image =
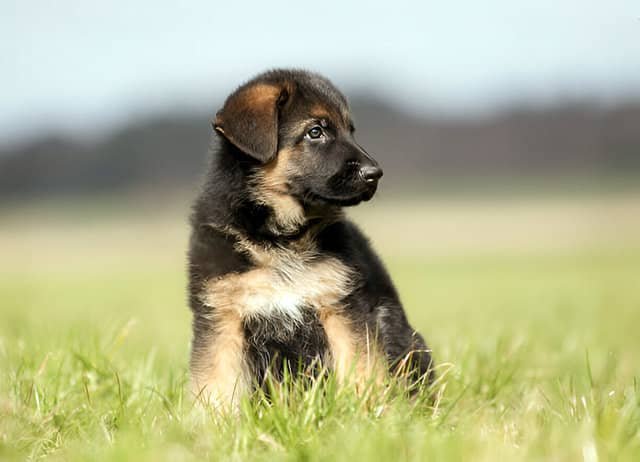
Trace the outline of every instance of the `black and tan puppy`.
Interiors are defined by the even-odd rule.
[[[228,405],[262,383],[267,373],[279,378],[285,366],[295,373],[317,363],[334,370],[338,380],[359,383],[376,380],[381,370],[393,372],[400,367],[415,377],[430,375],[431,357],[422,338],[409,324],[389,275],[360,230],[343,215],[342,208],[373,198],[382,171],[377,162],[354,140],[354,128],[346,99],[325,77],[298,70],[275,70],[261,74],[231,93],[213,123],[219,142],[203,189],[194,206],[189,256],[190,302],[193,313],[193,336],[191,369],[194,392],[207,400]]]

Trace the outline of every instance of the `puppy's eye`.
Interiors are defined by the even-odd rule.
[[[307,132],[307,136],[311,139],[318,139],[324,135],[324,133],[323,129],[319,126],[314,126]]]

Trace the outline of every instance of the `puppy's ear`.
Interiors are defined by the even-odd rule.
[[[217,114],[213,125],[214,129],[242,151],[264,163],[274,158],[278,149],[278,122],[280,109],[290,97],[291,87],[285,83],[251,83],[240,88],[228,97],[223,107]]]

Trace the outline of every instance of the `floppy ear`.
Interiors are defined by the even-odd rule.
[[[285,84],[269,83],[254,83],[240,88],[227,99],[223,108],[217,113],[213,128],[242,151],[264,163],[274,158],[277,152],[278,144],[278,123],[279,109],[287,100],[289,96],[289,90]]]

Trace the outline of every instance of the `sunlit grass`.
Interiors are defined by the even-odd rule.
[[[58,228],[50,229],[60,246],[54,249],[28,248],[29,256],[19,260],[13,247],[12,267],[3,266],[0,281],[0,460],[48,457],[63,460],[370,460],[640,460],[640,284],[640,252],[634,242],[622,241],[611,247],[593,240],[588,246],[533,252],[484,251],[474,254],[441,254],[395,255],[383,240],[376,242],[385,255],[412,322],[427,337],[439,366],[440,380],[433,389],[408,398],[391,387],[358,395],[337,386],[332,377],[303,388],[294,382],[273,389],[271,401],[260,393],[243,403],[238,414],[222,415],[195,407],[186,387],[191,317],[186,306],[183,233],[170,233],[148,238],[159,245],[155,254],[149,241],[138,246],[123,229],[115,237],[108,224],[96,224],[90,237],[65,235]],[[12,243],[32,244],[48,237],[34,238],[34,227],[12,234]],[[82,244],[78,255],[75,246],[88,240],[102,244],[101,248]]]

